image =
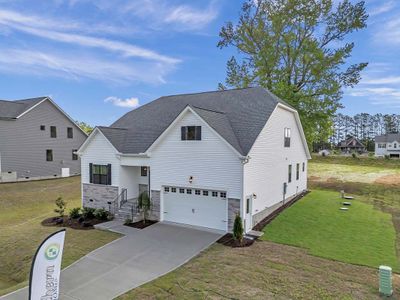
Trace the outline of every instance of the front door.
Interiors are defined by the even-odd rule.
[[[247,232],[251,231],[253,226],[252,225],[252,198],[253,197],[250,196],[246,197],[245,206],[245,232]]]

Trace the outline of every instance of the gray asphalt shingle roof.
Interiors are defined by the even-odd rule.
[[[127,113],[109,127],[98,127],[120,153],[144,153],[188,105],[198,114],[235,149],[243,155],[247,155],[259,134],[278,103],[287,104],[268,91],[260,87],[240,89],[168,96],[162,97]]]
[[[36,97],[38,98],[33,98],[13,101],[1,100],[0,101],[0,118],[3,119],[14,119],[38,103],[47,98],[48,97]]]
[[[390,142],[389,143],[396,141],[400,141],[400,133],[389,133],[389,134],[377,136],[375,138],[375,142],[382,143]]]

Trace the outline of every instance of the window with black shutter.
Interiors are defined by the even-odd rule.
[[[201,140],[201,135],[202,137],[201,130],[201,126],[182,126],[181,129],[181,140]]]
[[[111,164],[106,165],[90,164],[90,182],[95,184],[110,185],[111,185]]]

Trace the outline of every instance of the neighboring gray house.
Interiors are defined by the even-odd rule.
[[[65,177],[80,173],[80,158],[74,153],[86,139],[87,135],[76,124],[49,96],[15,101],[0,100],[0,181],[14,181],[18,179],[26,179],[56,177],[61,176]]]
[[[391,133],[387,134],[378,136],[375,137],[375,156],[379,157],[384,156],[388,156],[394,158],[400,158],[400,133]]]

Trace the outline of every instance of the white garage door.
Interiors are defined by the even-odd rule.
[[[198,226],[227,231],[227,206],[226,193],[217,191],[190,188],[184,188],[167,186],[163,188],[163,210],[164,220],[174,222]]]

